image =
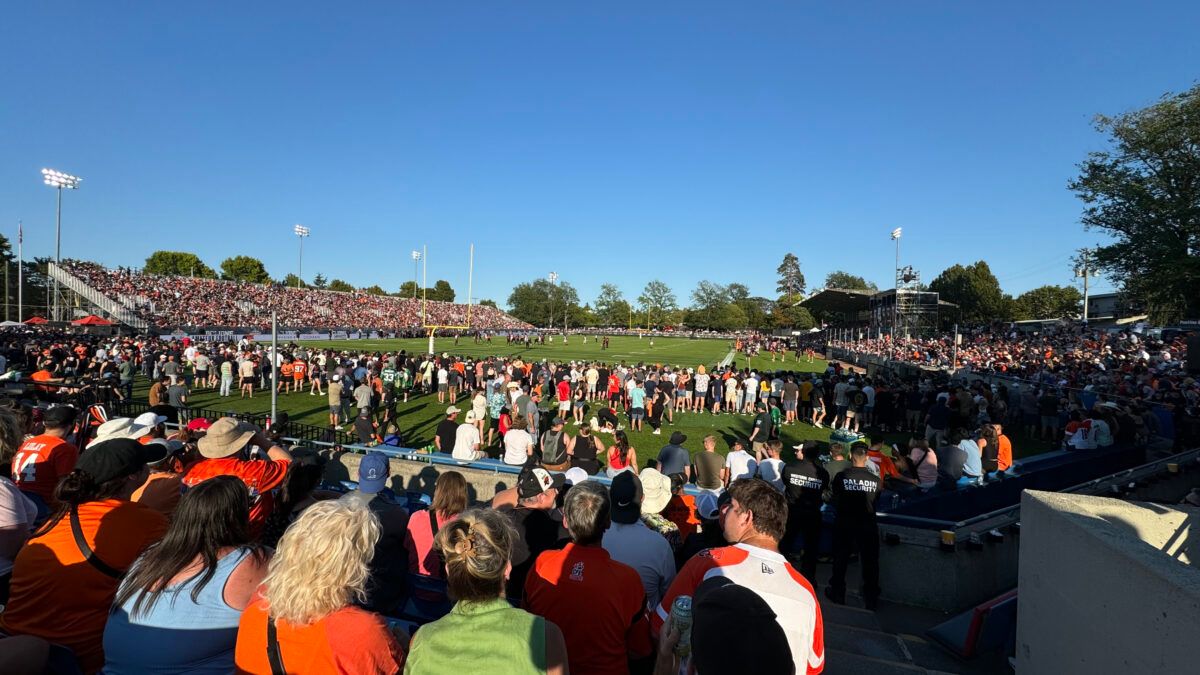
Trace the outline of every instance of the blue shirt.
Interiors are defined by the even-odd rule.
[[[677,445],[669,444],[661,449],[657,459],[661,465],[660,472],[668,476],[679,473],[684,473],[685,469],[689,464],[690,460],[690,456],[687,450]]]
[[[963,467],[963,474],[974,477],[978,477],[982,475],[981,451],[978,445],[975,441],[968,439],[964,439],[959,444],[959,448],[963,450],[966,454],[966,458]]]
[[[646,393],[644,389],[640,387],[635,387],[630,393],[630,408],[644,408],[644,400],[646,396]]]
[[[241,613],[224,602],[224,588],[229,577],[241,561],[251,552],[243,547],[218,560],[214,576],[200,591],[195,602],[191,597],[196,578],[171,586],[162,593],[148,613],[144,608],[137,617],[130,616],[137,597],[136,593],[126,604],[111,610],[103,636],[105,663],[102,673],[109,675],[122,674],[230,673],[234,671],[234,652]]]

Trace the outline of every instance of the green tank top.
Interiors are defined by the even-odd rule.
[[[414,636],[404,669],[406,675],[454,673],[471,673],[542,674],[546,673],[545,652],[545,619],[512,607],[505,599],[498,599],[477,603],[458,602],[448,615],[421,627]]]

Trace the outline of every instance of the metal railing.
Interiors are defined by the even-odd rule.
[[[48,264],[48,274],[71,291],[84,298],[101,310],[121,322],[139,330],[145,330],[149,327],[148,323],[119,302],[108,297],[90,286],[85,282],[71,274],[57,264],[52,262]]]

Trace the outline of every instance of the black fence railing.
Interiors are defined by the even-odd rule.
[[[349,444],[357,441],[355,435],[343,430],[289,421],[281,431],[284,436],[306,441],[339,444]],[[250,422],[261,427],[266,427],[270,417],[270,412],[257,412],[249,413],[200,408],[188,408],[185,416],[189,419],[202,417],[212,421],[222,417],[233,417],[237,419]],[[155,410],[145,402],[118,401],[109,404],[110,417],[135,417],[140,414]]]

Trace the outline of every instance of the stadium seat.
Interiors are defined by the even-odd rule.
[[[419,624],[431,622],[447,614],[453,606],[454,602],[448,597],[446,582],[441,579],[425,575],[411,573],[407,576],[411,593],[409,598],[400,614],[399,618]]]
[[[960,657],[967,659],[993,650],[1010,648],[1015,638],[1016,627],[1017,589],[1014,589],[952,618],[928,631],[927,635],[938,644]]]

